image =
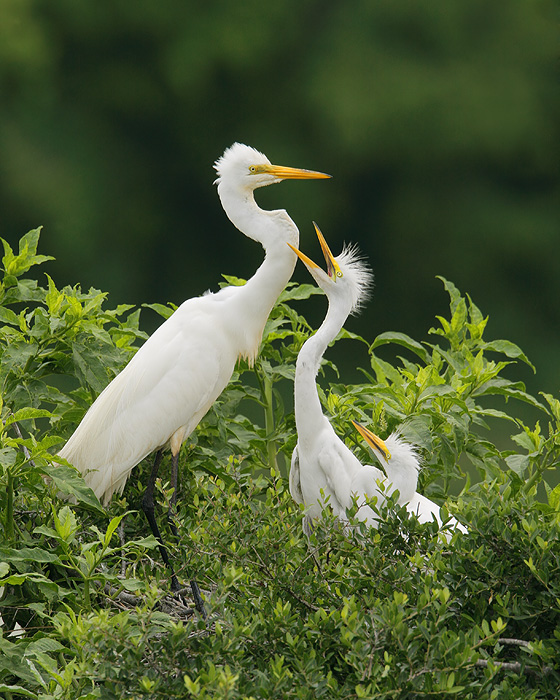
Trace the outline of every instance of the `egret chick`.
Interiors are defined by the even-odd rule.
[[[304,343],[297,357],[294,388],[295,396],[295,414],[298,440],[292,456],[289,482],[291,494],[295,501],[306,505],[306,520],[303,527],[319,515],[326,500],[340,521],[347,522],[346,511],[352,506],[355,498],[358,508],[355,517],[375,527],[380,517],[369,504],[374,498],[380,506],[393,491],[398,490],[398,503],[405,506],[423,522],[435,516],[440,524],[439,507],[416,491],[420,462],[416,450],[397,433],[392,434],[385,442],[363,427],[355,424],[373,448],[386,473],[372,465],[363,465],[353,453],[336,434],[330,422],[323,413],[316,386],[316,378],[322,358],[328,345],[337,335],[350,314],[357,311],[367,297],[372,284],[372,274],[354,247],[345,247],[339,256],[334,257],[319,228],[314,225],[325,258],[327,270],[323,271],[319,266],[299,250],[294,249],[328,299],[328,311],[320,329]],[[455,519],[450,519],[453,526],[465,530]]]
[[[306,505],[306,523],[320,515],[325,499],[341,522],[347,520],[346,510],[352,506],[353,495],[357,495],[354,480],[359,474],[362,468],[360,461],[336,434],[330,422],[323,413],[316,386],[316,378],[322,358],[329,344],[338,334],[350,313],[356,312],[367,297],[373,281],[372,272],[354,247],[345,247],[340,255],[335,258],[319,228],[314,225],[326,262],[326,272],[304,254],[292,246],[328,299],[328,308],[326,316],[320,327],[302,346],[296,362],[294,389],[295,415],[298,440],[292,456],[289,482],[291,494],[295,501]],[[372,522],[376,516],[369,506],[365,504],[358,510],[358,517]],[[383,473],[377,469],[379,478],[383,478]],[[378,494],[372,491],[368,495],[372,497]]]
[[[443,524],[439,506],[423,495],[417,492],[418,473],[420,469],[420,459],[414,447],[405,441],[397,431],[393,433],[384,441],[358,422],[352,421],[354,426],[372,449],[375,455],[383,467],[389,483],[389,492],[399,489],[399,503],[405,503],[408,512],[416,516],[421,523],[430,522],[435,518],[441,528]],[[451,515],[446,522],[445,527],[451,529],[456,528],[465,534],[468,530]],[[366,471],[373,467],[364,467],[361,477],[365,489],[372,478]]]

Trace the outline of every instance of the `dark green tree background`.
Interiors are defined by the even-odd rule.
[[[217,286],[221,272],[248,277],[262,257],[259,248],[238,234],[223,214],[214,189],[212,163],[235,139],[262,149],[274,162],[328,171],[336,177],[331,182],[287,183],[261,193],[262,206],[287,208],[301,229],[303,250],[318,255],[310,220],[318,221],[336,252],[344,240],[359,242],[376,274],[375,297],[353,327],[371,339],[384,330],[401,330],[417,337],[447,305],[437,274],[452,280],[490,314],[492,334],[519,343],[538,367],[537,377],[526,376],[533,390],[557,391],[559,385],[560,299],[558,27],[558,0],[449,0],[431,3],[414,0],[297,1],[163,0],[1,0],[0,13],[0,235],[14,243],[27,230],[43,223],[42,249],[58,259],[50,268],[57,280],[110,290],[113,302],[178,301]],[[307,281],[304,269],[296,277]]]

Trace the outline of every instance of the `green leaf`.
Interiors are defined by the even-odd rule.
[[[369,347],[369,342],[361,336],[346,329],[342,328],[337,335],[334,342],[338,342],[340,340],[355,340],[363,343]]]
[[[406,334],[398,332],[384,332],[377,336],[371,346],[372,350],[382,345],[393,343],[397,344],[406,348],[418,356],[425,364],[429,364],[432,358],[426,348]]]
[[[102,391],[108,383],[109,379],[106,367],[99,354],[99,346],[89,342],[76,341],[72,347],[72,355],[77,372],[82,379],[83,383],[92,387],[98,394]]]
[[[237,286],[242,286],[246,284],[247,280],[235,276],[223,274],[221,275],[228,284],[228,285]],[[226,286],[221,283],[220,285],[221,287]]]
[[[11,697],[11,695],[20,695],[31,698],[37,699],[39,695],[21,686],[17,685],[8,685],[0,682],[0,692],[3,692],[7,694],[5,697]]]
[[[55,539],[60,541],[60,537],[56,530],[52,528],[45,525],[40,525],[35,528],[33,532],[37,534],[42,534],[47,537]]]
[[[288,301],[301,300],[309,299],[313,295],[320,295],[324,294],[321,289],[314,284],[301,284],[288,288],[283,291],[278,299],[277,303],[284,303]]]
[[[45,473],[50,477],[55,484],[63,493],[72,495],[76,497],[80,503],[90,508],[103,515],[107,515],[93,491],[85,484],[82,476],[73,468],[62,464],[56,464],[54,465],[47,465],[42,468]]]
[[[467,307],[464,299],[462,297],[456,306],[451,319],[450,327],[450,331],[448,335],[449,339],[455,341],[452,343],[453,347],[457,347],[458,339],[463,338],[467,320]]]
[[[451,386],[444,384],[428,385],[418,396],[417,403],[421,403],[431,398],[445,396],[453,396],[456,402],[460,402],[461,406],[465,404],[456,397],[456,392]]]
[[[31,641],[27,647],[26,654],[42,654],[63,651],[66,649],[61,643],[54,639],[47,637],[42,637],[42,638]]]
[[[503,411],[497,409],[487,408],[478,408],[473,412],[477,415],[481,415],[485,416],[498,418],[510,421],[517,424],[516,419]]]
[[[454,314],[458,305],[462,300],[461,294],[455,285],[451,282],[446,279],[442,276],[436,276],[436,278],[442,281],[445,289],[448,293],[450,297],[450,306],[451,314]]]
[[[535,373],[536,370],[534,366],[520,348],[512,342],[505,340],[494,340],[496,341],[484,342],[481,346],[484,350],[498,352],[504,354],[508,357],[514,359],[519,359],[532,368]]]
[[[528,467],[530,463],[530,459],[527,455],[523,455],[513,454],[515,455],[510,455],[505,458],[506,463],[510,469],[516,473],[520,476],[524,474]]]
[[[546,408],[534,397],[526,392],[524,385],[520,382],[512,382],[503,378],[496,378],[484,383],[474,393],[475,396],[490,395],[502,395],[508,398],[515,398],[529,404],[546,412]]]
[[[35,255],[40,234],[41,227],[28,232],[19,240],[19,253],[16,257],[8,244],[4,242],[4,247],[5,253],[3,261],[6,272],[8,276],[18,277],[29,270],[32,266],[40,264],[46,261],[54,259],[50,256],[40,255]]]
[[[14,465],[16,461],[18,453],[14,448],[10,447],[5,447],[0,449],[0,465],[6,467],[10,467]]]
[[[560,483],[548,493],[548,502],[551,507],[555,510],[560,510]]]
[[[115,531],[118,527],[123,518],[125,517],[126,513],[119,516],[114,517],[110,522],[105,534],[104,539],[104,545],[109,546],[112,537]]]
[[[40,234],[42,229],[42,226],[31,230],[22,236],[19,242],[19,253],[22,254],[26,252],[33,255],[36,253],[39,241]]]
[[[534,451],[537,447],[529,432],[525,431],[512,436],[512,440],[520,446],[525,449],[530,453]]]
[[[160,303],[155,303],[151,304],[145,303],[141,307],[150,309],[154,311],[165,319],[170,318],[173,313],[174,313],[175,309],[169,306],[164,305]]]
[[[8,562],[28,562],[51,563],[59,561],[58,556],[52,552],[38,547],[22,547],[18,549],[10,548],[0,548],[0,555]],[[48,537],[52,536],[53,532],[55,532],[48,528]],[[38,526],[35,531],[40,527],[46,526]],[[45,531],[41,534],[47,534]]]
[[[6,418],[5,425],[10,425],[15,422],[20,422],[26,420],[47,417],[49,418],[53,416],[52,412],[45,409],[39,409],[27,407],[18,410],[11,414]]]
[[[75,514],[69,506],[64,506],[57,512],[53,508],[53,512],[55,523],[55,527],[58,534],[61,539],[68,542],[72,541],[78,528],[78,525]]]
[[[8,308],[4,307],[0,307],[0,323],[6,323],[14,326],[19,328],[19,322],[18,317],[15,312]]]

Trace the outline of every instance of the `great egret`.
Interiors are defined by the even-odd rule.
[[[106,505],[115,492],[121,493],[132,468],[156,450],[154,463],[143,499],[142,506],[154,534],[159,539],[161,555],[171,572],[172,590],[178,590],[179,586],[155,519],[153,492],[163,450],[169,446],[172,456],[172,508],[176,500],[178,457],[181,445],[195,428],[228,383],[238,358],[246,358],[251,364],[257,356],[264,326],[275,301],[291,277],[297,258],[285,243],[297,245],[300,232],[285,210],[264,211],[256,204],[253,194],[255,189],[289,179],[314,179],[331,177],[323,173],[295,168],[272,165],[265,155],[246,145],[234,143],[215,164],[217,189],[223,207],[231,222],[245,235],[261,244],[265,251],[264,261],[244,286],[232,286],[185,301],[150,337],[126,366],[97,398],[59,455],[79,470],[96,495]],[[195,582],[191,581],[197,607],[202,611],[202,602]]]
[[[375,451],[385,469],[386,475],[375,466],[363,465],[335,432],[330,422],[323,414],[316,386],[316,377],[324,351],[341,329],[349,314],[356,311],[366,298],[372,283],[372,274],[354,247],[345,247],[338,257],[333,256],[319,228],[314,225],[326,262],[326,272],[299,250],[294,249],[328,299],[328,311],[320,329],[304,343],[297,357],[295,379],[295,413],[298,441],[292,456],[289,482],[291,494],[295,501],[306,506],[306,529],[309,521],[319,515],[326,500],[340,521],[347,521],[347,509],[351,507],[355,497],[358,507],[357,518],[375,526],[379,518],[367,502],[376,497],[379,504],[397,488],[399,492],[398,503],[417,515],[421,521],[428,520],[434,514],[440,523],[439,507],[416,492],[419,463],[417,451],[397,434],[393,434],[384,442],[361,426],[355,424]]]

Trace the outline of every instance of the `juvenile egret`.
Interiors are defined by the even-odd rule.
[[[415,449],[400,436],[398,432],[393,433],[384,441],[358,422],[351,422],[373,450],[384,469],[390,484],[389,492],[398,489],[400,494],[399,503],[405,503],[408,512],[414,514],[421,523],[430,522],[435,518],[441,528],[442,524],[440,508],[437,504],[416,491],[420,460]],[[367,485],[379,477],[367,475],[369,470],[380,471],[373,466],[364,466],[361,478],[367,493]],[[446,522],[446,528],[456,528],[465,533],[468,530],[451,515]]]
[[[298,441],[292,456],[289,484],[294,501],[306,505],[306,523],[319,515],[326,499],[336,516],[343,521],[347,520],[346,510],[352,506],[354,497],[358,505],[357,518],[372,525],[377,524],[378,516],[367,502],[376,497],[379,504],[397,488],[399,492],[398,503],[417,515],[421,521],[431,519],[432,512],[439,520],[439,507],[416,492],[419,463],[417,452],[397,434],[393,434],[384,442],[361,426],[355,425],[375,450],[387,474],[374,466],[361,464],[359,460],[336,434],[330,422],[323,414],[316,386],[316,377],[324,351],[341,329],[349,314],[356,311],[367,296],[372,283],[372,273],[353,247],[346,247],[338,257],[333,256],[319,228],[314,225],[326,262],[326,272],[299,250],[294,249],[328,299],[328,311],[320,329],[304,343],[297,357],[295,379],[295,413]]]
[[[264,326],[275,301],[291,277],[297,258],[285,243],[297,245],[300,232],[285,210],[264,211],[255,203],[254,189],[290,179],[314,179],[331,177],[319,172],[273,165],[265,155],[246,145],[234,143],[214,165],[218,175],[215,182],[222,205],[231,222],[245,235],[261,244],[265,252],[264,261],[244,286],[232,286],[185,301],[155,332],[94,402],[75,431],[59,454],[79,470],[96,495],[106,505],[114,493],[121,493],[132,469],[144,458],[155,451],[155,459],[143,499],[142,506],[154,534],[159,539],[161,555],[171,572],[171,588],[176,591],[179,586],[154,516],[154,486],[164,449],[169,447],[172,455],[172,508],[176,500],[178,457],[181,445],[195,428],[228,383],[238,358],[246,358],[251,364],[257,356]],[[202,611],[202,602],[195,582],[191,581],[197,607]]]
[[[360,258],[356,248],[346,247],[338,257],[333,256],[319,228],[314,225],[326,262],[326,272],[294,246],[294,251],[304,263],[318,285],[327,294],[328,310],[322,325],[302,346],[296,362],[294,390],[295,394],[295,415],[298,440],[292,456],[290,474],[290,491],[294,500],[306,505],[306,522],[317,517],[321,512],[323,500],[327,498],[335,515],[344,522],[347,518],[346,510],[352,506],[352,497],[356,490],[353,480],[363,467],[358,459],[337,435],[328,419],[324,416],[317,391],[316,378],[322,357],[328,345],[337,335],[350,313],[356,311],[367,297],[373,278],[368,266]],[[359,510],[358,517],[364,518],[371,510],[367,505]]]

